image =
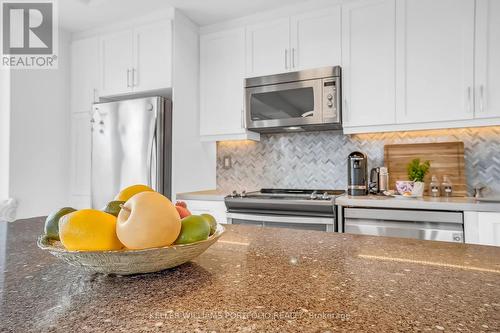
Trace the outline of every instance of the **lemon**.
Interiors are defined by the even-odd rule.
[[[119,193],[118,193],[114,199],[116,201],[126,201],[136,194],[143,192],[148,192],[146,191],[154,192],[154,190],[149,187],[145,185],[134,185],[128,187],[124,189]]]
[[[88,209],[83,209],[63,216],[59,221],[59,235],[61,242],[66,249],[70,250],[93,251],[120,250],[123,246],[116,235],[116,217],[110,214],[98,210]]]

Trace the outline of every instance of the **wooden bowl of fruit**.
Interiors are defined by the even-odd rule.
[[[210,214],[192,215],[184,203],[172,204],[169,199],[143,185],[135,185],[120,192],[110,204],[102,211],[91,209],[78,210],[68,207],[63,208],[47,217],[44,234],[38,238],[38,246],[44,250],[72,265],[88,271],[108,274],[127,275],[156,272],[177,266],[196,258],[218,240],[224,232],[224,228]]]

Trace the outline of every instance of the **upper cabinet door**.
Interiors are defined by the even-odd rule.
[[[99,38],[92,38],[74,41],[71,46],[71,108],[72,113],[90,112],[93,103],[97,101],[98,97],[99,79]]]
[[[247,77],[273,74],[285,72],[291,69],[290,38],[290,21],[288,17],[281,19],[249,26],[247,26],[246,38],[247,48]]]
[[[200,58],[201,82],[200,90],[201,94],[200,134],[204,136],[213,135],[225,135],[245,132],[243,118],[245,55],[245,29],[235,29],[201,36],[200,47],[201,54]]]
[[[475,111],[476,118],[500,117],[500,18],[500,1],[496,0],[477,0],[476,19],[476,87],[475,94],[476,98]]]
[[[297,70],[327,66],[341,65],[341,7],[337,6],[332,8],[327,8],[320,10],[291,17],[291,68]]]
[[[135,64],[133,70],[133,83],[135,91],[141,91],[171,87],[172,67],[172,26],[171,21],[164,21],[134,29],[134,52]]]
[[[398,33],[397,42],[397,97],[398,123],[412,123],[469,119],[473,118],[474,100],[473,81],[474,59],[474,0],[397,0],[397,29]]]
[[[349,3],[343,6],[342,52],[343,70],[343,92],[344,96],[343,111],[344,127],[390,124],[395,123],[395,0],[366,0],[354,3]]]
[[[101,42],[101,90],[102,95],[112,95],[130,92],[132,89],[133,49],[133,35],[132,31],[128,30],[122,32],[102,37]]]

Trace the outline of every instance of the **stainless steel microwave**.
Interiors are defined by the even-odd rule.
[[[274,75],[261,77],[249,78],[245,80],[245,118],[246,128],[252,131],[266,133],[313,130],[342,130],[341,99],[341,68],[337,66]]]

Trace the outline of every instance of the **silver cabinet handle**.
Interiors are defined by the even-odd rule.
[[[129,88],[131,87],[130,80],[130,74],[131,70],[129,69],[127,69],[127,87]]]
[[[136,70],[134,67],[132,70],[132,87],[134,87],[138,85],[138,82],[136,74]]]
[[[484,89],[484,85],[480,85],[479,90],[480,98],[479,102],[480,104],[479,109],[480,107],[480,113],[484,113],[485,109],[485,102]]]
[[[467,87],[467,112],[470,113],[472,112],[472,89],[469,85],[469,87]]]
[[[347,98],[344,98],[344,106],[342,112],[342,116],[345,122],[348,122],[349,119],[348,106]]]
[[[292,48],[292,68],[293,68],[297,67],[295,65],[295,48]]]
[[[285,49],[285,69],[288,69],[288,49]]]

